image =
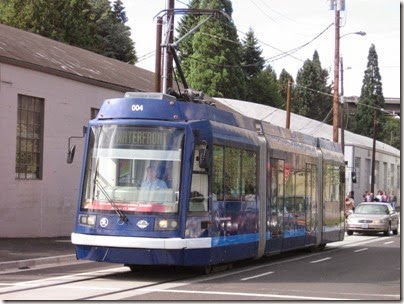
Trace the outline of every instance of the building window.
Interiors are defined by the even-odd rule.
[[[374,175],[375,173],[374,179],[374,183],[377,185],[379,185],[380,164],[379,161],[375,161],[375,170]]]
[[[388,184],[392,187],[394,187],[394,164],[391,164],[390,167],[391,167],[390,170],[390,184]]]
[[[359,157],[355,157],[355,164],[356,180],[357,184],[360,185],[360,179],[361,165],[360,167],[361,163],[361,158]]]
[[[397,178],[397,188],[400,188],[401,184],[400,177],[400,172],[401,174],[400,170],[400,166],[397,166],[397,176],[396,174]]]
[[[42,179],[42,157],[44,114],[44,99],[36,97],[22,95],[18,95],[17,124],[16,147],[16,165],[15,169],[16,175],[16,179],[33,179],[35,180]]]
[[[365,159],[365,176],[367,180],[365,184],[365,188],[366,187],[370,186],[371,180],[371,160],[369,159]],[[366,190],[369,191],[370,191],[370,189]]]

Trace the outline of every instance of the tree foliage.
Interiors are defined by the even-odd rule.
[[[275,71],[272,68],[269,64],[264,71],[265,63],[265,59],[261,56],[262,52],[258,43],[258,40],[255,36],[254,31],[250,28],[242,42],[241,49],[241,56],[242,62],[241,62],[245,76],[246,86],[246,93],[245,98],[246,100],[262,104],[278,107],[282,105],[282,98],[280,94],[279,88]]]
[[[332,119],[325,119],[332,117],[329,115],[332,108],[331,86],[327,84],[328,78],[328,71],[322,68],[318,54],[315,50],[312,60],[306,60],[303,65],[303,66],[298,72],[296,79],[296,86],[293,91],[292,104],[292,112],[309,118],[330,123]]]
[[[185,75],[190,75],[190,64],[193,53],[192,40],[193,42],[193,36],[192,34],[189,36],[180,43],[177,51],[179,59],[181,63],[181,67]],[[193,14],[185,14],[181,19],[178,24],[177,30],[178,36],[174,39],[177,40],[183,37],[191,30],[198,25],[201,19],[199,15]],[[189,9],[198,9],[200,5],[201,0],[191,0],[188,6]]]
[[[130,37],[129,27],[124,24],[127,20],[121,0],[116,0],[113,5],[113,11],[108,0],[60,0],[56,1],[38,0],[9,0],[6,2],[2,2],[0,6],[0,22],[7,25],[38,34],[45,37],[95,52],[112,58],[131,63],[135,63],[137,59],[134,44]]]
[[[265,60],[262,56],[262,51],[258,44],[258,40],[255,36],[254,31],[250,28],[242,42],[241,50],[241,54],[242,64],[248,80],[259,74],[263,69],[265,65]]]
[[[386,117],[386,119],[383,126],[381,135],[382,141],[398,149],[401,149],[401,128],[400,119],[395,117]]]
[[[279,90],[282,100],[284,100],[286,103],[288,86],[288,82],[290,79],[292,86],[294,81],[294,80],[292,76],[284,69],[283,68],[279,76],[278,82]]]
[[[134,64],[137,60],[133,42],[130,37],[130,28],[124,24],[127,20],[121,0],[116,0],[113,5],[113,11],[108,0],[89,0],[92,4],[93,19],[96,25],[95,30],[95,37],[96,39],[93,51],[108,57],[133,64]]]
[[[269,64],[263,71],[261,71],[256,75],[248,79],[247,94],[246,99],[252,102],[272,106],[277,108],[284,107],[284,103],[281,94],[279,85],[275,73]]]
[[[231,16],[232,12],[232,6],[230,0],[202,0],[200,1],[191,1],[191,5],[195,6],[194,8],[219,10],[224,13],[215,16],[201,26],[199,30],[192,35],[192,48],[189,48],[187,53],[182,52],[181,56],[184,73],[190,86],[195,89],[204,91],[208,95],[212,96],[243,99],[245,95],[245,76],[240,66],[241,60],[241,45],[238,39],[236,28],[232,20],[227,19],[225,15]],[[197,24],[206,18],[206,16],[195,16],[195,19],[182,19],[183,30],[187,26]]]
[[[369,137],[373,137],[374,121],[374,117],[375,111],[377,116],[376,133],[376,138],[379,140],[384,141],[382,129],[385,121],[385,119],[380,109],[384,108],[384,98],[382,88],[381,76],[379,70],[377,53],[374,44],[372,44],[369,50],[367,68],[364,73],[363,84],[357,106],[357,110],[353,119],[348,126],[348,129],[356,133]]]

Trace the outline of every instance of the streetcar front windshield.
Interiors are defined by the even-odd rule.
[[[85,173],[81,210],[102,210],[114,212],[118,209],[123,212],[132,213],[178,213],[178,196],[180,184],[181,157],[183,148],[184,134],[183,130],[175,128],[155,127],[144,127],[125,125],[101,125],[92,127],[89,144]]]

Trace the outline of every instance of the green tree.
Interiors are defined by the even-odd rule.
[[[94,32],[95,41],[93,47],[93,51],[108,57],[132,64],[134,64],[137,60],[134,44],[130,37],[130,27],[126,26],[125,23],[127,19],[121,0],[116,0],[113,5],[114,10],[112,10],[109,0],[90,0],[92,7],[92,19],[95,25]]]
[[[332,108],[331,86],[327,85],[328,73],[326,69],[322,69],[318,53],[315,51],[313,55],[313,60],[306,60],[303,65],[303,66],[298,72],[296,79],[296,85],[293,91],[291,104],[292,112],[313,119],[329,123],[333,120],[329,114]]]
[[[401,149],[401,130],[400,119],[398,119],[394,117],[388,116],[385,120],[382,131],[381,137],[383,142],[384,142],[398,149]]]
[[[111,3],[107,0],[60,0],[56,1],[38,0],[10,0],[0,3],[0,22],[7,25],[38,34],[42,36],[95,52],[110,57],[123,61],[131,63],[136,63],[136,54],[133,41],[130,38],[130,28],[124,24],[127,20],[121,0],[116,0],[113,5],[114,10],[111,9]]]
[[[294,78],[284,69],[283,68],[279,76],[278,83],[280,94],[282,98],[282,99],[286,104],[288,85],[288,81],[291,80],[293,86]]]
[[[238,39],[236,28],[233,21],[227,19],[224,15],[220,14],[202,25],[200,29],[192,36],[192,56],[189,57],[190,63],[188,75],[184,70],[185,75],[191,88],[203,91],[208,95],[212,96],[243,99],[245,95],[245,76],[240,66],[241,60],[241,45]],[[232,6],[230,0],[204,0],[199,2],[199,8],[206,9],[217,9],[230,16],[232,13]]]
[[[194,52],[193,51],[192,43],[194,34],[192,34],[189,36],[180,43],[177,52],[179,60],[181,63],[181,68],[186,76],[190,74],[190,66],[191,58]],[[183,37],[191,30],[201,22],[207,16],[201,16],[197,14],[191,13],[184,15],[181,19],[178,24],[177,30],[178,36],[174,39],[177,40]],[[200,5],[201,0],[191,0],[188,6],[189,9],[198,9]]]
[[[242,42],[241,54],[242,64],[246,79],[246,94],[245,99],[254,102],[274,106],[278,106],[282,103],[280,93],[277,84],[276,74],[269,64],[264,71],[265,59],[261,56],[262,52],[258,44],[258,40],[255,36],[254,31],[250,28]]]
[[[56,40],[72,45],[87,48],[91,47],[91,26],[89,22],[90,12],[91,7],[87,1],[73,0],[48,1],[44,0],[38,0],[34,1],[26,0],[9,0],[7,3],[0,6],[0,22],[4,24],[38,34],[48,38]]]
[[[276,74],[269,64],[265,69],[252,77],[248,81],[247,95],[246,99],[253,102],[266,105],[272,106],[278,108],[282,107],[284,103],[283,102],[279,86],[277,81]]]
[[[251,79],[262,71],[265,65],[265,60],[262,56],[262,51],[258,44],[258,40],[255,36],[254,31],[250,28],[246,35],[245,39],[242,42],[241,55],[242,63],[247,79]]]
[[[374,44],[372,44],[369,50],[367,68],[364,73],[363,83],[360,96],[358,101],[357,108],[354,119],[349,122],[348,129],[352,132],[369,137],[373,137],[374,116],[375,110],[376,112],[378,122],[376,126],[376,136],[378,140],[384,141],[383,134],[383,127],[385,119],[380,109],[384,108],[384,98],[382,90],[382,84],[378,64],[378,56]]]

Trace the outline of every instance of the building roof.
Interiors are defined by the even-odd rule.
[[[31,69],[96,85],[124,92],[129,91],[154,91],[154,73],[144,69],[76,47],[49,39],[45,37],[5,25],[0,24],[0,62],[6,63]]]
[[[285,127],[286,117],[286,111],[269,106],[245,101],[213,97],[216,101],[231,108],[240,113],[255,119],[265,121],[278,126]],[[333,141],[333,126],[297,114],[291,113],[290,124],[290,128],[292,131],[296,131],[316,137],[324,138]],[[373,139],[347,131],[344,131],[344,138],[345,146],[353,146],[372,149],[373,145]],[[400,156],[400,150],[379,141],[376,141],[376,150],[396,156]],[[341,132],[339,132],[339,140],[341,137]]]

